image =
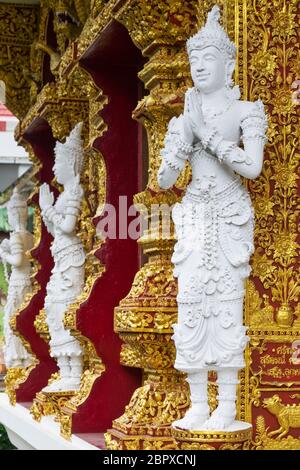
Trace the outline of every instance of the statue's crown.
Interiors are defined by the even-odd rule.
[[[189,56],[193,50],[198,49],[202,49],[209,46],[214,46],[227,55],[227,57],[231,59],[235,59],[236,55],[236,49],[235,45],[229,38],[227,34],[219,22],[220,18],[220,8],[216,4],[208,14],[207,19],[205,26],[201,28],[198,32],[187,41],[187,49]]]
[[[17,208],[27,209],[27,205],[26,200],[22,197],[17,188],[14,188],[13,193],[7,205],[8,210],[10,211]]]
[[[84,154],[83,149],[83,141],[81,137],[83,123],[79,122],[73,129],[69,135],[66,139],[65,143],[57,142],[55,148],[55,154],[56,160],[60,160],[73,168],[75,176],[80,175],[82,167]]]

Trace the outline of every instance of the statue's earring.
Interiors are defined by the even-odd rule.
[[[227,89],[231,89],[233,87],[234,83],[232,78],[233,70],[232,68],[233,64],[231,61],[226,63],[226,76],[225,85]]]
[[[230,88],[228,89],[232,88],[233,84],[233,81],[230,73],[227,73],[226,78],[226,88]]]

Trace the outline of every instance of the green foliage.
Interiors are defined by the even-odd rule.
[[[0,424],[0,450],[14,450],[15,448],[11,443],[8,438],[5,428]]]
[[[5,280],[4,267],[3,265],[0,261],[0,289],[5,293],[3,294],[7,295],[7,287],[8,289],[6,278]]]

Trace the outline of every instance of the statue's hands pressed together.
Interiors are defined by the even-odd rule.
[[[194,125],[195,125],[197,119],[196,115],[193,115],[192,102],[191,97],[193,89],[188,89],[185,94],[184,111],[182,117],[182,126],[181,133],[183,141],[190,145],[193,145],[195,141]]]
[[[215,128],[205,122],[202,109],[202,104],[201,93],[196,88],[192,88],[186,91],[186,96],[184,114],[184,139],[188,139],[190,131],[193,135],[193,143],[196,144],[199,142],[203,145],[203,147],[208,149],[215,153],[218,145],[223,139],[220,133],[216,132]],[[185,129],[189,129],[187,133]]]
[[[48,184],[44,183],[40,188],[39,198],[39,202],[43,219],[44,222],[49,232],[53,235],[54,226],[58,226],[61,222],[61,217],[57,215],[54,205],[54,196],[50,189]]]
[[[39,204],[42,211],[46,211],[48,208],[53,206],[54,202],[54,196],[52,192],[51,192],[48,184],[46,183],[45,183],[40,187],[39,198]]]
[[[4,239],[0,245],[0,258],[2,258],[2,260],[6,261],[7,255],[11,254],[10,253],[10,246],[9,241],[8,239]]]
[[[0,246],[0,251],[9,252],[10,250],[9,240],[5,238],[1,243]]]
[[[166,189],[172,186],[176,181],[180,172],[184,167],[186,162],[193,151],[193,146],[195,142],[195,134],[193,130],[193,122],[189,108],[190,104],[190,96],[191,90],[187,90],[185,97],[184,112],[178,117],[173,117],[169,123],[168,130],[166,135],[164,148],[161,152],[162,162],[158,172],[158,183],[161,188]],[[198,119],[195,115],[194,120]]]
[[[5,251],[2,246],[1,244],[0,247],[0,258],[2,258],[3,259],[5,255],[6,252]]]
[[[194,88],[187,90],[186,94],[184,114],[184,128],[188,127],[193,135],[193,143],[201,142],[202,144],[205,140],[205,137],[209,131],[209,126],[205,123],[202,110],[202,105],[201,94]],[[186,132],[184,134],[184,139],[188,138]]]

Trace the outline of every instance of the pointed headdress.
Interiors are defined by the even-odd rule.
[[[56,161],[61,161],[62,164],[66,164],[70,166],[73,170],[75,176],[80,175],[83,163],[84,152],[83,149],[83,140],[81,136],[83,124],[81,121],[73,129],[69,135],[66,139],[65,143],[57,142],[55,148],[55,155]]]
[[[193,36],[187,41],[187,49],[189,56],[193,50],[198,49],[202,49],[209,46],[214,46],[227,56],[230,59],[235,59],[236,55],[236,49],[235,45],[229,38],[227,34],[219,22],[220,18],[220,8],[216,4],[208,14],[206,24]]]

